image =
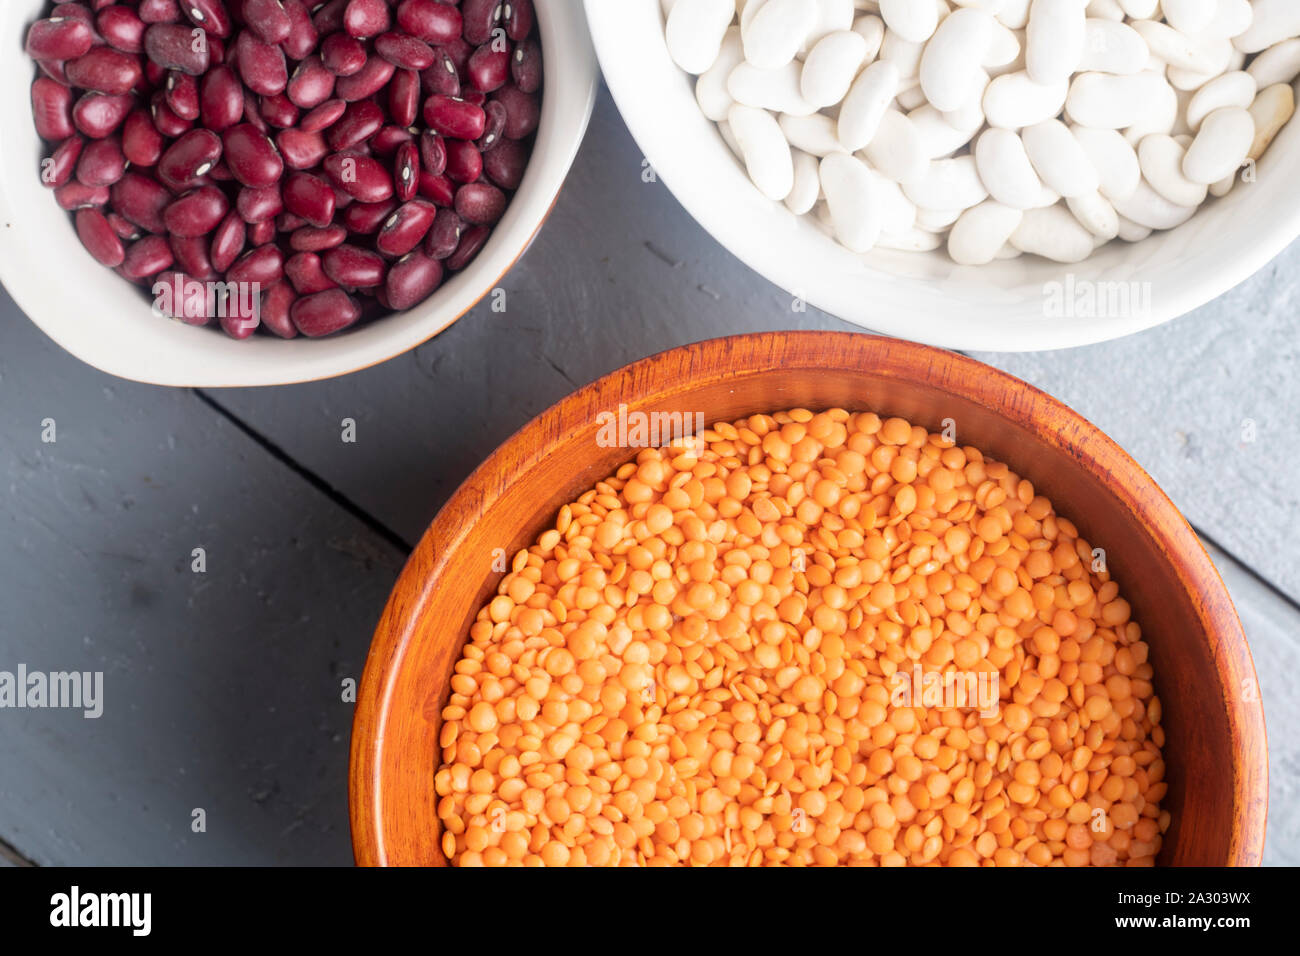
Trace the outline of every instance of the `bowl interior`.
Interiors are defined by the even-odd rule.
[[[551,209],[583,137],[594,102],[597,70],[581,6],[565,0],[535,0],[546,73],[540,122],[533,154],[519,189],[480,255],[421,305],[330,338],[281,340],[261,333],[239,342],[211,329],[198,329],[156,317],[144,292],[97,264],[83,248],[69,219],[39,180],[40,161],[47,154],[33,127],[29,92],[36,69],[23,50],[27,27],[48,8],[44,0],[9,0],[0,6],[0,43],[6,52],[0,66],[0,278],[26,314],[63,347],[87,363],[124,378],[165,385],[228,386],[279,384],[324,378],[367,367],[409,350],[448,326],[491,290],[526,248]]]
[[[381,620],[366,668],[353,736],[352,805],[354,843],[360,863],[443,864],[432,779],[439,762],[438,733],[451,675],[475,613],[500,580],[491,562],[503,553],[508,560],[553,521],[558,508],[635,456],[634,450],[598,446],[596,416],[626,403],[629,411],[703,413],[709,422],[794,407],[867,409],[904,417],[937,431],[951,418],[960,444],[976,446],[1033,481],[1106,557],[1150,643],[1164,718],[1172,826],[1161,862],[1183,864],[1257,863],[1262,849],[1266,778],[1260,710],[1242,701],[1243,680],[1255,676],[1246,643],[1227,593],[1194,534],[1165,496],[1128,456],[1090,424],[1033,387],[973,361],[924,347],[867,336],[829,333],[779,333],[710,341],[647,359],[582,389],[526,426],[474,473],[440,513],[410,560]]]
[[[1208,202],[1186,225],[1135,244],[1112,242],[1083,263],[1066,266],[1027,256],[979,267],[957,266],[940,250],[928,253],[876,250],[864,257],[847,251],[822,232],[808,217],[796,217],[758,193],[711,121],[700,112],[694,96],[694,81],[671,61],[664,42],[660,0],[587,0],[588,16],[605,79],[624,118],[651,166],[692,216],[739,259],[792,294],[835,315],[875,331],[950,348],[997,351],[1025,351],[1065,347],[1107,340],[1147,328],[1199,307],[1249,277],[1300,234],[1300,197],[1285,172],[1300,159],[1300,122],[1287,124],[1258,165],[1253,182],[1240,182],[1226,199]]]

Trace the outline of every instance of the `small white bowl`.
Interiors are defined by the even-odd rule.
[[[0,7],[0,42],[9,52],[0,62],[0,279],[25,313],[54,340],[78,358],[112,375],[153,384],[200,387],[286,384],[336,376],[377,364],[415,347],[450,325],[492,289],[525,250],[551,210],[585,133],[594,103],[598,73],[582,8],[572,0],[535,0],[545,71],[542,111],[535,147],[519,190],[479,256],[417,307],[328,338],[283,340],[260,333],[238,342],[211,328],[196,328],[156,317],[142,291],[96,263],[81,245],[71,221],[39,179],[39,162],[47,154],[34,129],[29,95],[36,68],[22,51],[28,26],[49,8],[43,0],[6,0]]]
[[[797,217],[759,193],[694,98],[694,80],[672,62],[665,46],[661,0],[586,0],[588,19],[606,83],[648,163],[686,209],[717,240],[751,268],[805,302],[868,329],[946,348],[997,351],[1033,351],[1097,343],[1149,328],[1194,310],[1250,277],[1300,234],[1300,195],[1291,172],[1300,162],[1300,116],[1283,129],[1257,166],[1256,183],[1239,183],[1227,198],[1206,203],[1186,225],[1135,244],[1114,241],[1080,264],[1066,266],[1029,256],[978,267],[957,266],[941,251],[918,253],[878,250],[861,257],[838,245],[806,217]],[[1087,296],[1098,294],[1105,305],[1086,316]],[[1075,314],[1053,311],[1073,302]]]

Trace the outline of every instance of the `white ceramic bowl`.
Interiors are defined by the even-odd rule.
[[[535,0],[544,58],[545,86],[536,145],[519,190],[479,256],[419,306],[329,338],[283,340],[260,333],[238,342],[211,328],[196,328],[156,317],[140,290],[97,264],[82,247],[69,218],[39,181],[39,160],[46,154],[33,126],[29,92],[36,69],[22,52],[27,26],[48,8],[44,0],[5,0],[0,5],[0,42],[8,53],[0,61],[0,279],[24,312],[56,342],[85,362],[117,376],[162,385],[211,387],[281,384],[327,378],[370,366],[409,350],[447,327],[490,291],[524,251],[550,211],[583,138],[593,105],[598,74],[581,5],[573,0]]]
[[[694,80],[673,63],[664,44],[661,0],[586,0],[588,19],[605,80],[629,128],[651,166],[689,213],[725,247],[761,275],[814,306],[869,329],[942,347],[994,351],[1030,351],[1082,345],[1112,339],[1169,321],[1210,301],[1258,271],[1300,233],[1300,196],[1291,173],[1300,162],[1300,116],[1282,131],[1257,166],[1257,182],[1238,185],[1226,199],[1207,203],[1186,225],[1135,244],[1113,242],[1081,264],[1065,266],[1028,256],[975,268],[955,265],[942,251],[914,253],[878,250],[864,257],[842,248],[811,222],[764,198],[752,184],[714,126],[699,110],[693,94]],[[1080,305],[1088,291],[1129,296],[1136,307],[1099,309],[1117,314],[1052,317],[1049,307],[1066,297]],[[1048,284],[1060,282],[1062,297],[1050,298]],[[1099,283],[1139,283],[1134,286],[1103,286]]]

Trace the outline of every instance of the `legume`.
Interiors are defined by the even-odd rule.
[[[1183,223],[1206,201],[1232,191],[1243,166],[1258,159],[1294,112],[1293,82],[1300,73],[1300,5],[1282,0],[1006,0],[664,0],[666,48],[678,66],[696,77],[696,99],[763,195],[812,220],[850,251],[945,249],[957,264],[979,265],[1028,253],[1060,262],[1078,262],[1115,238],[1131,242]]]
[[[416,306],[477,255],[522,179],[537,122],[542,71],[531,0],[240,0],[119,0],[58,3],[28,30],[26,49],[41,71],[30,92],[37,133],[51,145],[40,176],[63,209],[75,214],[77,233],[94,258],[145,289],[173,278],[262,282],[263,322],[278,337],[331,334],[368,317]],[[237,338],[247,338],[256,323],[224,321],[221,328]],[[177,320],[203,326],[212,317],[178,308]]]
[[[696,445],[648,449],[560,510],[555,525],[519,554],[472,626],[441,714],[441,765],[434,778],[443,851],[457,865],[1150,865],[1169,824],[1158,698],[1141,630],[1106,570],[1092,571],[1092,545],[1027,481],[973,447],[959,447],[902,419],[861,412],[792,410],[713,425]],[[992,712],[897,698],[891,679],[913,670],[997,675],[999,698]]]

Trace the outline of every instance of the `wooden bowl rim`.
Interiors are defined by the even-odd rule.
[[[916,381],[992,411],[1074,458],[1084,469],[1115,476],[1109,487],[1166,555],[1179,557],[1178,575],[1192,597],[1196,615],[1212,645],[1212,658],[1224,687],[1258,686],[1249,646],[1227,589],[1198,536],[1165,493],[1135,460],[1099,428],[1060,401],[1013,375],[960,354],[913,342],[854,332],[794,330],[743,334],[701,341],[661,352],[622,367],[574,391],[522,426],[477,467],[440,509],[407,561],[377,626],[359,688],[350,749],[349,812],[355,859],[360,866],[389,865],[383,830],[383,749],[396,679],[417,632],[416,625],[450,556],[463,541],[474,523],[458,519],[463,513],[488,513],[517,475],[544,457],[573,430],[558,427],[593,410],[633,404],[648,397],[664,400],[693,387],[693,377],[670,378],[663,388],[654,388],[660,369],[673,369],[685,354],[694,373],[723,368],[739,376],[777,369],[869,370],[878,377]],[[1262,860],[1267,811],[1268,761],[1262,706],[1246,706],[1239,693],[1224,701],[1231,741],[1258,741],[1259,746],[1234,748],[1232,793],[1239,817],[1228,852],[1228,866],[1258,866]],[[1056,427],[1043,427],[1046,411],[1054,412]],[[411,595],[401,613],[395,597],[400,593]],[[809,347],[829,344],[813,359]],[[428,569],[422,582],[416,578],[418,566]],[[525,456],[512,454],[516,448],[532,448]],[[1136,493],[1140,487],[1150,492],[1144,499]],[[1025,400],[1008,403],[1009,394]]]

